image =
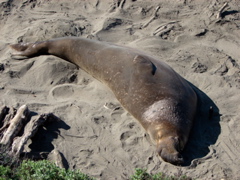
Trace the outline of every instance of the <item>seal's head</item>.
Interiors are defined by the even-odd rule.
[[[183,164],[184,160],[180,153],[183,149],[187,141],[189,135],[190,129],[185,127],[191,127],[191,123],[190,119],[184,109],[185,107],[184,103],[180,103],[175,100],[171,98],[166,98],[151,104],[153,105],[149,106],[143,114],[143,122],[145,122],[144,126],[149,134],[153,143],[157,145],[157,153],[163,160],[172,164],[179,165]]]
[[[157,152],[160,157],[165,161],[176,165],[180,165],[183,164],[184,160],[180,153],[182,150],[182,146],[179,138],[178,137],[168,136],[166,137],[161,138],[157,144]]]
[[[180,165],[184,163],[184,160],[180,153],[181,153],[184,148],[185,145],[187,140],[187,137],[186,137],[177,131],[176,130],[177,128],[170,125],[166,123],[160,123],[162,124],[149,126],[148,131],[149,134],[152,141],[157,147],[156,151],[159,156],[165,161],[175,165]]]

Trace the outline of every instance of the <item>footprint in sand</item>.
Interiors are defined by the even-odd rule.
[[[78,93],[79,95],[79,90],[80,90],[78,86],[71,84],[62,84],[64,85],[60,85],[56,86],[50,90],[50,95],[54,100],[59,101],[65,101],[70,99],[74,99],[76,94]]]
[[[99,124],[104,124],[102,123],[106,124],[107,122],[105,121],[107,121],[105,117],[103,116],[99,116],[97,117],[93,117],[92,119],[94,123]]]
[[[120,139],[122,142],[123,143],[135,133],[131,131],[127,131],[123,133],[122,133],[120,137]]]
[[[128,152],[130,149],[130,152],[132,148],[130,147],[137,145],[139,142],[139,138],[141,137],[137,137],[137,133],[133,131],[125,131],[127,132],[123,132],[120,137],[120,140],[122,144],[122,148],[126,151]]]
[[[108,103],[107,103],[103,106],[106,108],[112,110],[111,114],[111,118],[115,121],[115,123],[120,121],[122,119],[121,117],[125,112],[123,108],[122,108],[120,104]]]

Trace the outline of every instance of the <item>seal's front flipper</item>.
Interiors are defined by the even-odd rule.
[[[133,61],[135,65],[136,65],[139,72],[140,73],[146,72],[150,74],[155,75],[157,68],[148,58],[138,55],[136,56],[135,57]]]

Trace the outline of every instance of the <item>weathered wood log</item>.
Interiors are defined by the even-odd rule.
[[[64,161],[62,156],[61,152],[56,149],[55,149],[53,150],[52,150],[50,154],[48,156],[48,160],[56,164],[56,166],[60,167],[61,168],[66,168],[63,161]]]
[[[32,138],[37,132],[40,126],[49,122],[59,121],[60,119],[51,113],[43,114],[37,116],[33,118],[28,122],[30,113],[27,106],[23,105],[17,110],[11,107],[4,106],[0,108],[0,145],[6,149],[6,154],[12,156],[16,158],[22,157],[20,155],[24,154],[24,146],[30,138]],[[67,165],[63,156],[56,148],[51,153],[47,152],[43,152],[32,154],[31,152],[31,159],[34,159],[33,156],[38,159],[48,159],[54,162],[59,167],[63,168]],[[19,132],[24,128],[23,133],[20,137]],[[24,157],[27,157],[25,153]]]
[[[149,21],[144,24],[141,28],[141,29],[145,28],[152,22],[156,19],[157,19],[158,15],[157,14],[160,8],[160,6],[157,6],[153,15]]]
[[[16,137],[12,145],[12,153],[18,156],[21,154],[24,149],[24,145],[26,144],[28,140],[34,136],[38,130],[38,128],[44,124],[49,119],[50,115],[51,117],[54,116],[50,113],[51,114],[44,114],[40,115],[33,119],[28,122],[24,129],[24,134],[20,137]]]
[[[219,9],[217,15],[217,19],[221,19],[223,17],[223,13],[227,6],[228,6],[228,2],[225,2],[223,6]]]
[[[8,113],[9,109],[7,106],[4,106],[0,108],[0,129],[2,126],[1,124],[4,124],[2,123],[5,117]]]
[[[26,121],[28,117],[29,113],[28,107],[25,105],[24,105],[20,107],[17,112],[13,119],[12,118],[9,122],[9,125],[6,131],[4,133],[3,131],[3,136],[0,142],[2,144],[6,145],[6,147],[8,147],[12,144],[13,140],[15,137],[20,131],[23,125]],[[7,118],[6,116],[5,120]]]
[[[7,106],[8,110],[8,112],[5,116],[2,122],[3,125],[2,126],[0,129],[0,137],[4,136],[3,135],[3,132],[7,130],[7,129],[10,124],[10,120],[13,119],[13,118],[16,114],[16,109],[15,109],[12,107],[8,108]]]
[[[161,25],[157,28],[156,29],[153,33],[154,36],[160,36],[164,34],[164,33],[169,31],[173,29],[174,27],[173,23],[174,24],[180,22],[178,21],[170,21],[172,22],[165,23]]]

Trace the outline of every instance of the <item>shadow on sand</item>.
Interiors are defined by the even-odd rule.
[[[52,144],[53,140],[59,138],[60,135],[61,137],[60,130],[61,129],[67,130],[70,129],[70,126],[69,126],[63,121],[58,118],[57,119],[59,120],[46,123],[44,123],[44,125],[40,127],[39,128],[37,132],[33,138],[31,138],[32,143],[29,145],[30,151],[30,152],[22,154],[22,156],[28,159],[38,160],[45,159],[46,159],[51,151],[54,150],[54,145]],[[64,166],[68,166],[65,157],[64,158],[62,154],[60,154],[62,157]]]
[[[197,94],[198,98],[198,103],[197,112],[194,124],[190,134],[188,142],[182,154],[184,159],[185,159],[185,164],[184,162],[183,166],[195,166],[199,163],[201,163],[201,159],[206,159],[211,157],[210,149],[209,147],[214,144],[215,144],[221,131],[221,128],[219,123],[220,119],[219,109],[218,108],[215,104],[206,94],[190,83],[190,84]]]
[[[218,108],[210,98],[206,94],[190,83],[193,88],[197,94],[198,98],[198,105],[196,117],[193,127],[190,134],[188,142],[182,154],[185,161],[184,166],[188,166],[190,165],[194,167],[204,159],[211,158],[210,147],[211,145],[215,144],[221,131],[219,122],[220,120],[220,116]],[[28,147],[32,150],[28,153],[24,156],[31,159],[46,159],[48,155],[54,148],[52,141],[60,136],[60,129],[64,129],[67,130],[71,128],[64,121],[60,120],[46,124],[42,127],[41,126],[36,134],[32,139],[32,143]],[[63,159],[67,163],[66,159],[61,155]]]

